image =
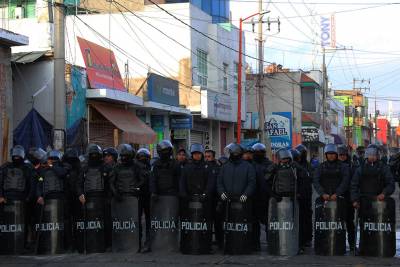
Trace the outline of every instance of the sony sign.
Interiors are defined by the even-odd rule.
[[[335,18],[333,14],[332,16],[328,17],[321,17],[321,25],[320,23],[321,31],[320,37],[321,39],[321,46],[325,48],[326,47],[336,47],[336,37],[335,22]]]

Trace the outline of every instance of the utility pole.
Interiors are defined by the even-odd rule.
[[[377,96],[376,91],[375,91],[374,112],[374,132],[375,138],[374,142],[378,141],[377,140],[377,134],[378,130],[377,121],[377,117],[378,113],[377,108]]]
[[[271,142],[269,136],[266,136],[264,127],[265,121],[265,113],[264,90],[263,81],[264,71],[264,49],[263,28],[263,23],[267,23],[268,28],[267,29],[269,32],[271,23],[278,23],[278,33],[280,30],[280,21],[279,19],[271,21],[268,17],[267,21],[263,21],[263,9],[262,0],[258,0],[258,5],[259,17],[258,22],[258,71],[257,84],[258,106],[259,120],[260,142],[266,144],[268,157],[272,158]]]
[[[54,114],[54,121],[53,125],[54,129],[65,133],[66,119],[65,115],[66,107],[66,96],[65,73],[65,42],[64,35],[65,13],[64,0],[56,0],[53,2],[54,26]],[[53,146],[58,149],[62,149],[65,143],[65,134],[64,136],[64,140],[58,139],[63,137],[58,136],[54,136]]]

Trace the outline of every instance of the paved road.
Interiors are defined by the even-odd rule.
[[[357,257],[352,256],[332,257],[325,257],[312,255],[312,249],[309,249],[305,255],[290,257],[272,257],[263,252],[251,255],[239,256],[227,256],[217,252],[212,255],[193,256],[183,255],[178,253],[166,254],[157,254],[153,253],[145,254],[116,254],[110,253],[85,255],[73,254],[68,254],[56,256],[18,256],[14,257],[6,256],[0,257],[0,267],[27,267],[40,266],[63,267],[67,266],[82,267],[91,267],[96,266],[102,267],[115,266],[119,267],[132,266],[190,266],[188,265],[203,266],[219,265],[228,266],[283,266],[287,267],[294,266],[354,266],[358,267],[369,266],[400,266],[400,257],[385,259]],[[397,254],[400,255],[400,250]]]

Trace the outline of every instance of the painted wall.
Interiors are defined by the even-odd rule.
[[[33,107],[51,124],[53,124],[54,94],[53,95],[54,87],[53,81],[54,75],[54,66],[53,61],[49,60],[32,63],[34,64],[18,64],[17,66],[13,65],[13,110],[14,126],[15,128]],[[34,102],[32,104],[32,96],[43,88],[43,90],[34,98]]]

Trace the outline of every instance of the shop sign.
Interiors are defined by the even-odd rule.
[[[168,78],[152,73],[150,73],[147,82],[147,100],[172,106],[179,106],[179,85],[178,81]]]
[[[171,116],[170,119],[170,128],[173,129],[192,129],[193,124],[192,117],[192,116],[181,115],[177,115],[175,116]]]
[[[290,148],[292,145],[292,116],[291,112],[274,112],[271,114],[267,114],[266,121],[264,125],[264,129],[270,138],[271,142],[271,147],[274,152],[281,148]]]
[[[323,132],[319,129],[315,127],[302,127],[302,138],[303,142],[308,143],[318,142],[325,143],[325,138]]]
[[[202,118],[206,118],[211,119],[232,122],[237,122],[237,96],[232,96],[225,94],[217,93],[210,90],[201,90],[201,114]],[[243,103],[242,108],[242,115],[243,121],[246,117],[244,111],[245,107],[245,103]]]
[[[86,40],[82,38],[78,37],[78,41],[85,64],[89,82],[91,88],[100,89],[114,89],[126,92],[127,91],[124,85],[113,51]]]
[[[175,129],[173,133],[174,133],[174,139],[177,139],[184,140],[188,138],[188,130],[186,129]]]

